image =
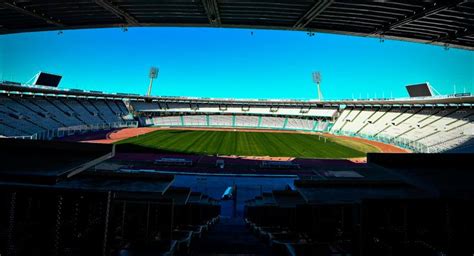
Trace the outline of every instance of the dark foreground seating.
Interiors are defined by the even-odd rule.
[[[72,179],[68,179],[53,185],[3,186],[0,192],[0,206],[7,211],[1,211],[0,230],[1,242],[0,251],[18,255],[164,255],[187,254],[193,240],[201,237],[218,219],[220,208],[216,200],[208,198],[197,203],[188,203],[189,195],[182,199],[179,194],[184,191],[191,195],[189,188],[178,188],[168,187],[174,178],[170,176],[136,174],[104,173],[99,174],[86,172]],[[200,228],[204,223],[207,228],[195,229],[182,228],[185,224]],[[202,214],[193,214],[198,211]]]
[[[246,202],[245,211],[245,219],[248,226],[256,235],[271,247],[272,255],[444,255],[471,255],[474,251],[474,245],[471,233],[474,228],[474,200],[418,196],[414,197],[410,194],[411,188],[406,189],[398,184],[392,182],[385,184],[383,189],[371,182],[365,184],[350,184],[346,182],[323,183],[315,182],[313,189],[307,184],[294,190],[273,191],[273,193],[265,193]],[[381,198],[367,198],[375,187],[382,196],[396,190],[403,195],[409,195],[408,199],[401,197]],[[328,195],[328,191],[330,196],[339,194],[353,200],[326,200],[322,196]],[[310,196],[318,196],[317,200]]]

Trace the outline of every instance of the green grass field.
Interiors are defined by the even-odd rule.
[[[316,135],[289,133],[284,133],[225,131],[181,130],[160,130],[146,134],[117,142],[117,144],[130,144],[138,146],[182,153],[190,153],[210,155],[264,156],[281,157],[320,158],[330,158],[334,159],[341,158],[365,157],[367,152],[378,152],[378,149],[368,144],[331,137],[324,142],[324,138]]]

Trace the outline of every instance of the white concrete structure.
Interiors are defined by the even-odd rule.
[[[427,97],[388,99],[340,100],[296,100],[226,99],[183,97],[158,97],[129,94],[111,93],[33,86],[5,82],[0,84],[0,136],[13,137],[21,136],[30,137],[34,135],[44,136],[59,131],[79,129],[84,130],[131,126],[136,119],[143,126],[253,128],[286,130],[319,131],[362,137],[402,146],[418,152],[438,152],[451,151],[458,148],[474,150],[474,138],[473,115],[474,97],[469,94]]]
[[[410,148],[416,151],[425,152],[442,152],[469,142],[473,139],[474,127],[474,109],[470,107],[449,108],[421,107],[411,107],[413,108],[367,109],[360,109],[348,108],[343,111],[340,118],[336,122],[331,131],[337,133],[376,139],[393,143]]]

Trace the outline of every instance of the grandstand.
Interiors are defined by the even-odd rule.
[[[0,173],[0,204],[4,218],[0,219],[0,253],[27,255],[40,251],[39,255],[146,255],[151,254],[170,255],[247,254],[270,255],[407,255],[465,255],[474,253],[472,238],[472,177],[468,169],[471,154],[369,154],[367,164],[339,160],[301,159],[265,160],[171,153],[118,146],[59,142],[56,138],[85,133],[97,133],[127,127],[142,127],[204,129],[257,129],[324,133],[362,138],[400,146],[416,152],[473,152],[474,97],[467,95],[423,98],[320,101],[211,99],[175,97],[153,97],[25,86],[20,84],[2,83],[0,87],[0,135],[31,140],[1,140],[2,167]],[[224,201],[217,200],[231,185],[234,189],[231,199]]]
[[[2,209],[10,208],[6,204],[13,205],[15,209],[8,221],[10,228],[8,232],[8,246],[5,248],[5,219],[0,220],[1,239],[0,251],[20,255],[64,255],[70,253],[77,255],[99,255],[103,253],[121,255],[140,255],[145,247],[151,248],[160,254],[186,253],[194,243],[219,221],[220,206],[217,200],[201,192],[193,191],[188,187],[171,186],[174,180],[174,176],[127,169],[115,163],[103,162],[114,157],[113,146],[81,143],[48,142],[19,140],[2,140],[0,152],[5,158],[0,172],[2,191],[0,198]],[[20,182],[11,190],[5,190],[5,185],[12,181]],[[29,161],[18,162],[24,155],[29,155]],[[88,246],[80,246],[83,242]]]
[[[33,137],[39,139],[49,139],[66,135],[71,135],[78,131],[84,131],[136,126],[138,124],[127,117],[129,113],[123,101],[119,100],[93,99],[89,99],[77,97],[64,97],[57,95],[53,97],[21,95],[2,95],[0,98],[0,120],[1,118],[0,134],[7,137]]]
[[[425,152],[443,152],[461,145],[468,146],[466,143],[472,143],[473,133],[474,129],[473,122],[474,109],[470,106],[461,105],[456,107],[427,107],[413,106],[409,107],[375,108],[370,108],[356,107],[344,109],[332,129],[334,133],[373,139],[410,147],[415,150]]]
[[[320,132],[351,136],[388,143],[417,152],[442,152],[454,150],[458,152],[469,151],[473,145],[473,97],[468,95],[456,96],[439,96],[426,98],[417,98],[321,101],[265,100],[209,99],[174,97],[152,97],[124,94],[105,94],[105,93],[23,86],[19,84],[3,83],[1,87],[0,106],[0,135],[6,137],[48,139],[92,131],[138,126],[153,127],[247,128],[312,132]]]
[[[57,88],[57,82],[52,86],[30,85],[4,80],[0,85],[0,138],[0,167],[0,255],[100,255],[104,256],[147,255],[224,255],[305,256],[474,255],[474,197],[472,163],[474,148],[474,96],[468,93],[431,97],[330,100],[293,100],[169,97]],[[403,1],[295,0],[258,1],[210,0],[151,1],[111,0],[79,1],[6,1],[0,1],[0,34],[56,30],[58,35],[69,29],[117,27],[125,32],[134,27],[156,26],[227,27],[256,29],[280,29],[306,32],[311,37],[320,32],[358,36],[419,42],[449,48],[474,50],[474,2],[465,0]],[[395,147],[397,153],[363,153],[349,159],[306,158],[313,151],[344,153],[351,146],[368,146]],[[257,144],[265,155],[236,155],[211,153],[211,143],[213,148],[250,148]],[[105,145],[83,142],[95,136],[105,140]],[[146,147],[145,143],[171,145],[179,149]],[[142,143],[129,145],[116,142],[124,138],[136,140]],[[301,153],[283,158],[279,148]],[[189,146],[200,147],[200,151],[190,151]],[[213,139],[202,142],[207,133]],[[232,144],[233,138],[241,143]]]

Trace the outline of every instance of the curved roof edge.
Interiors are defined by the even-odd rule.
[[[404,98],[382,99],[353,99],[331,100],[305,100],[283,99],[246,99],[214,98],[184,97],[162,96],[144,96],[135,94],[119,93],[107,93],[96,91],[87,91],[75,89],[66,89],[52,88],[40,86],[29,86],[18,84],[4,83],[0,83],[0,94],[7,94],[35,95],[58,96],[62,96],[100,98],[119,99],[137,101],[156,101],[165,102],[188,103],[240,104],[271,105],[290,105],[307,106],[311,105],[330,106],[364,106],[401,105],[413,106],[422,105],[446,105],[453,104],[458,105],[463,104],[474,105],[474,95],[468,94],[445,96],[441,96],[418,98]]]
[[[267,0],[251,1],[223,0],[139,1],[127,0],[61,1],[13,1],[5,0],[0,2],[0,34],[57,30],[120,27],[124,28],[135,27],[210,27],[291,30],[296,31],[320,32],[379,38],[409,41],[451,47],[474,50],[474,2],[470,0],[401,1],[332,0]]]

